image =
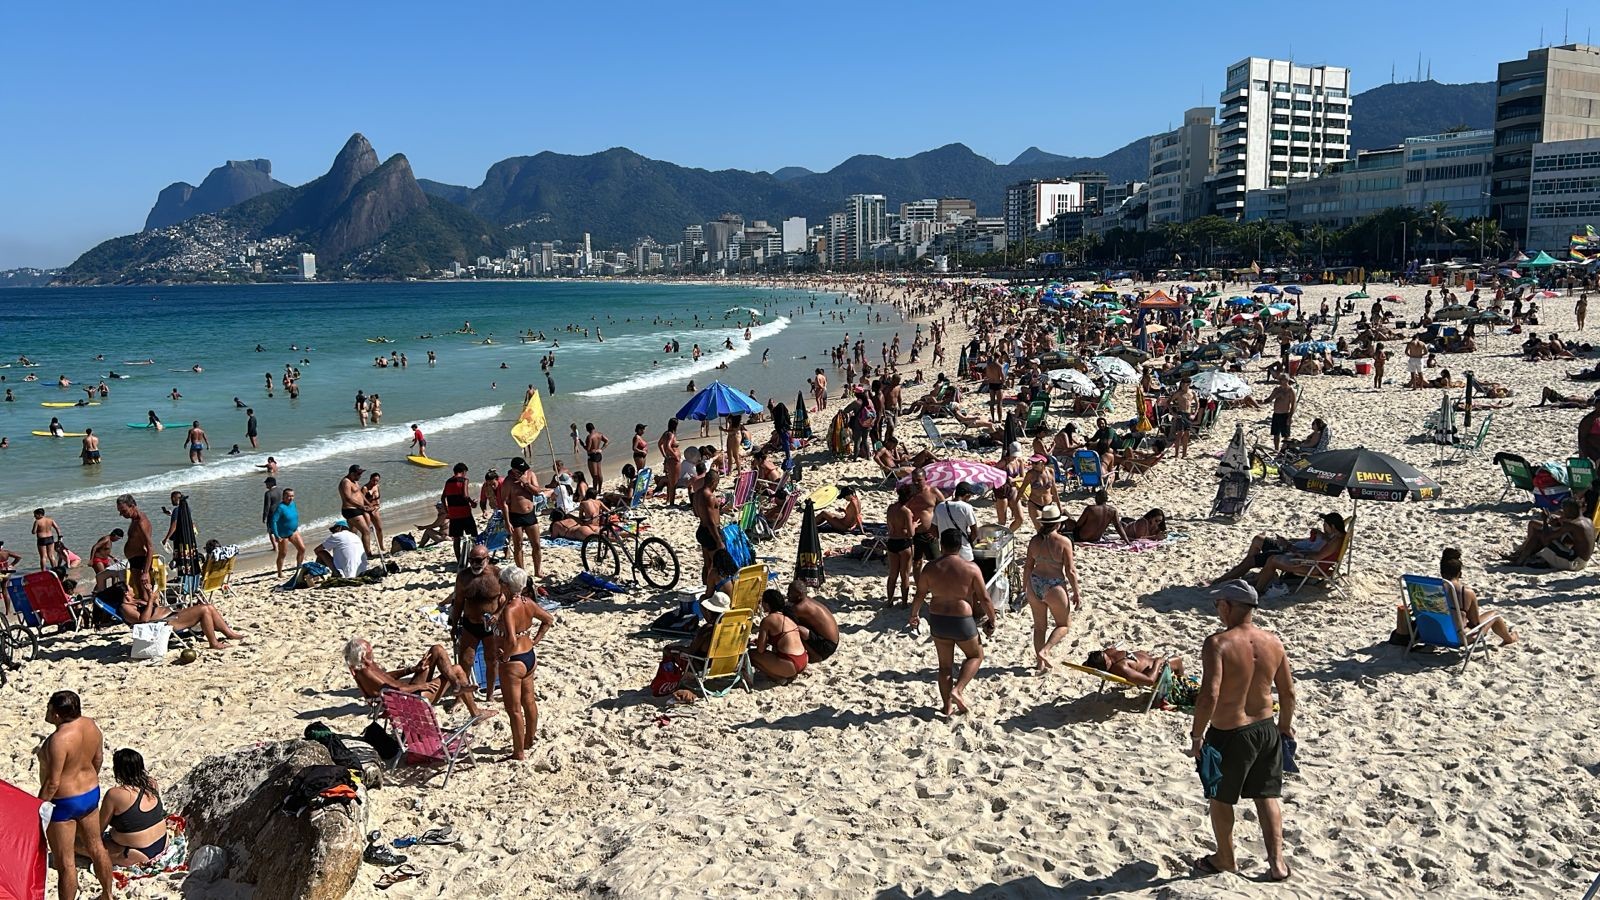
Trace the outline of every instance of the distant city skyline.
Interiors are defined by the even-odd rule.
[[[1132,22],[1117,9],[1017,3],[998,15],[974,15],[971,5],[928,4],[915,10],[821,3],[797,13],[757,7],[724,17],[714,5],[662,14],[660,8],[536,8],[496,3],[462,13],[403,2],[375,9],[291,3],[274,9],[188,4],[151,8],[117,5],[7,8],[4,112],[10,139],[0,143],[0,268],[65,265],[98,241],[139,230],[159,190],[176,181],[198,182],[225,159],[268,158],[278,181],[299,185],[323,173],[330,155],[355,130],[368,135],[382,157],[403,151],[420,177],[474,187],[499,159],[545,151],[586,154],[617,146],[689,167],[772,171],[790,165],[825,172],[856,153],[901,157],[958,141],[1003,164],[1031,145],[1062,155],[1095,156],[1181,123],[1183,109],[1216,104],[1226,66],[1249,54],[1349,67],[1353,93],[1417,75],[1418,62],[1440,82],[1492,81],[1498,62],[1563,39],[1563,9],[1507,22],[1502,8],[1474,0],[1410,18],[1429,22],[1424,30],[1407,29],[1392,5],[1357,1],[1301,30],[1285,29],[1281,4],[1242,3],[1226,11],[1165,4]],[[1598,14],[1576,8],[1565,23],[1567,41],[1591,41]]]

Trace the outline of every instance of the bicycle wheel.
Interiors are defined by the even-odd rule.
[[[585,571],[600,577],[615,581],[620,571],[621,557],[615,543],[603,535],[597,534],[586,537],[581,546],[581,558]]]
[[[645,582],[655,589],[663,591],[670,590],[677,585],[680,575],[680,565],[676,553],[666,541],[658,537],[650,537],[641,541],[637,550],[635,564],[636,569]]]
[[[38,637],[37,631],[21,623],[15,623],[7,631],[6,638],[9,645],[11,659],[8,664],[15,668],[34,659],[37,651]]]

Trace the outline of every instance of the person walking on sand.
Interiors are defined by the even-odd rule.
[[[1070,521],[1057,504],[1049,504],[1041,511],[1038,531],[1028,542],[1022,575],[1026,600],[1032,616],[1032,640],[1037,674],[1042,675],[1052,667],[1048,654],[1068,635],[1074,609],[1081,610],[1083,605],[1071,539],[1061,531],[1062,526]],[[1055,627],[1050,627],[1051,617]]]
[[[282,492],[279,502],[273,507],[268,520],[269,535],[275,547],[276,570],[279,578],[283,578],[283,564],[289,548],[294,546],[296,553],[296,569],[305,563],[306,547],[300,532],[299,512],[295,500],[295,490],[285,487]]]
[[[112,866],[101,835],[99,773],[103,763],[104,736],[94,720],[82,715],[80,698],[74,691],[57,691],[49,698],[45,721],[55,728],[36,751],[40,763],[41,785],[37,797],[54,805],[45,831],[58,877],[58,897],[70,900],[77,895],[77,853],[86,853],[101,884],[102,898],[113,898]]]
[[[193,420],[190,428],[186,431],[185,440],[191,465],[203,463],[203,452],[209,442],[206,433],[200,426],[199,420]]]
[[[585,429],[584,448],[586,452],[586,462],[591,484],[598,486],[602,484],[602,473],[603,451],[609,444],[609,439],[602,433],[598,431],[593,423],[585,423]]]
[[[909,624],[914,631],[919,628],[922,606],[927,600],[929,629],[937,652],[938,684],[945,716],[969,712],[963,692],[979,670],[984,653],[978,635],[980,617],[985,635],[993,635],[995,614],[981,571],[976,564],[960,558],[964,540],[958,529],[950,528],[940,534],[940,558],[924,566],[917,579],[917,592],[910,611]],[[958,647],[964,655],[958,678],[952,679],[955,651]]]
[[[1197,759],[1217,846],[1217,852],[1194,861],[1195,869],[1204,875],[1238,871],[1233,845],[1234,807],[1242,797],[1254,800],[1265,843],[1270,881],[1288,880],[1291,871],[1284,857],[1281,797],[1284,755],[1281,741],[1292,740],[1295,694],[1289,659],[1279,638],[1253,624],[1252,616],[1259,602],[1257,592],[1247,581],[1236,579],[1223,582],[1210,592],[1225,629],[1206,638],[1202,648],[1202,680],[1195,706],[1188,754]],[[1280,709],[1275,721],[1273,714],[1273,688],[1276,687]]]

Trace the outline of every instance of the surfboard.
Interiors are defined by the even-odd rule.
[[[142,429],[149,429],[155,427],[149,423],[125,423],[127,428]]]
[[[49,438],[59,437],[48,431],[32,431],[33,436]],[[58,436],[63,438],[78,437],[84,437],[85,433],[66,432]]]
[[[831,484],[818,487],[808,496],[815,508],[820,509],[829,505],[836,501],[840,494],[838,485]]]
[[[415,465],[427,468],[434,468],[443,467],[448,464],[443,461],[423,456],[409,455],[406,460]]]
[[[98,406],[101,404],[97,401],[92,401],[85,404],[79,404],[75,402],[65,401],[53,401],[49,402],[41,402],[41,407],[52,408],[72,408],[80,406]]]

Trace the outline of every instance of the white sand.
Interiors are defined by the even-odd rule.
[[[1574,364],[1519,362],[1514,338],[1497,338],[1491,350],[1445,362],[1517,388],[1512,408],[1498,411],[1484,452],[1439,472],[1446,496],[1436,503],[1362,504],[1351,603],[1314,591],[1269,604],[1259,619],[1283,636],[1298,674],[1301,773],[1286,784],[1287,847],[1295,878],[1287,886],[1262,885],[1265,863],[1254,814],[1240,806],[1239,854],[1244,876],[1191,877],[1188,861],[1214,846],[1187,747],[1188,716],[1153,711],[1067,670],[1033,678],[1028,613],[1003,615],[970,696],[972,714],[953,722],[937,717],[932,644],[905,631],[905,609],[882,607],[882,564],[833,561],[820,596],[836,608],[844,634],[840,653],[789,685],[668,709],[646,695],[662,641],[635,636],[662,608],[643,594],[568,608],[540,650],[541,737],[527,764],[498,763],[510,747],[503,713],[485,729],[477,764],[458,771],[448,789],[395,787],[373,793],[372,821],[390,838],[449,821],[465,836],[461,847],[410,850],[427,877],[380,893],[367,865],[351,897],[749,897],[1066,896],[1234,897],[1577,896],[1600,867],[1596,793],[1597,576],[1502,570],[1494,564],[1524,529],[1526,502],[1497,503],[1502,481],[1491,455],[1510,448],[1535,461],[1569,456],[1580,411],[1529,407]],[[186,668],[125,661],[125,635],[116,629],[48,642],[40,660],[13,674],[0,715],[0,775],[31,790],[45,698],[56,688],[78,689],[114,747],[136,746],[168,782],[204,753],[295,735],[316,718],[353,733],[366,723],[339,652],[348,634],[371,637],[385,663],[409,664],[423,645],[447,638],[415,611],[445,596],[450,579],[438,550],[403,557],[406,570],[381,588],[269,593],[270,577],[253,577],[219,607],[249,637]],[[1257,531],[1300,533],[1323,508],[1349,512],[1350,502],[1262,484],[1247,520],[1233,527],[1207,522],[1216,456],[1237,420],[1264,429],[1265,413],[1229,412],[1186,462],[1167,461],[1112,498],[1128,514],[1159,504],[1189,540],[1145,555],[1083,548],[1078,560],[1088,602],[1057,658],[1072,662],[1105,643],[1180,651],[1196,672],[1199,642],[1218,625],[1200,587],[1234,562]],[[1388,643],[1401,572],[1433,574],[1441,546],[1459,546],[1486,608],[1508,615],[1524,642],[1458,674],[1450,658],[1409,658]],[[1432,445],[1408,443],[1440,394],[1390,387],[1373,394],[1363,378],[1307,378],[1297,436],[1315,414],[1334,423],[1337,446],[1368,445],[1432,470]],[[687,513],[654,513],[653,526],[673,539],[692,574],[697,559]],[[867,476],[864,463],[814,464],[807,453],[807,486]],[[778,540],[761,548],[791,570],[798,513]],[[546,567],[562,578],[578,570],[576,550],[546,551]],[[139,882],[133,896],[177,896],[173,883]],[[881,519],[887,493],[868,493],[868,517]],[[1420,313],[1420,287],[1400,309],[1412,320]],[[1306,306],[1345,290],[1309,289]],[[1571,338],[1570,312],[1549,316]]]

